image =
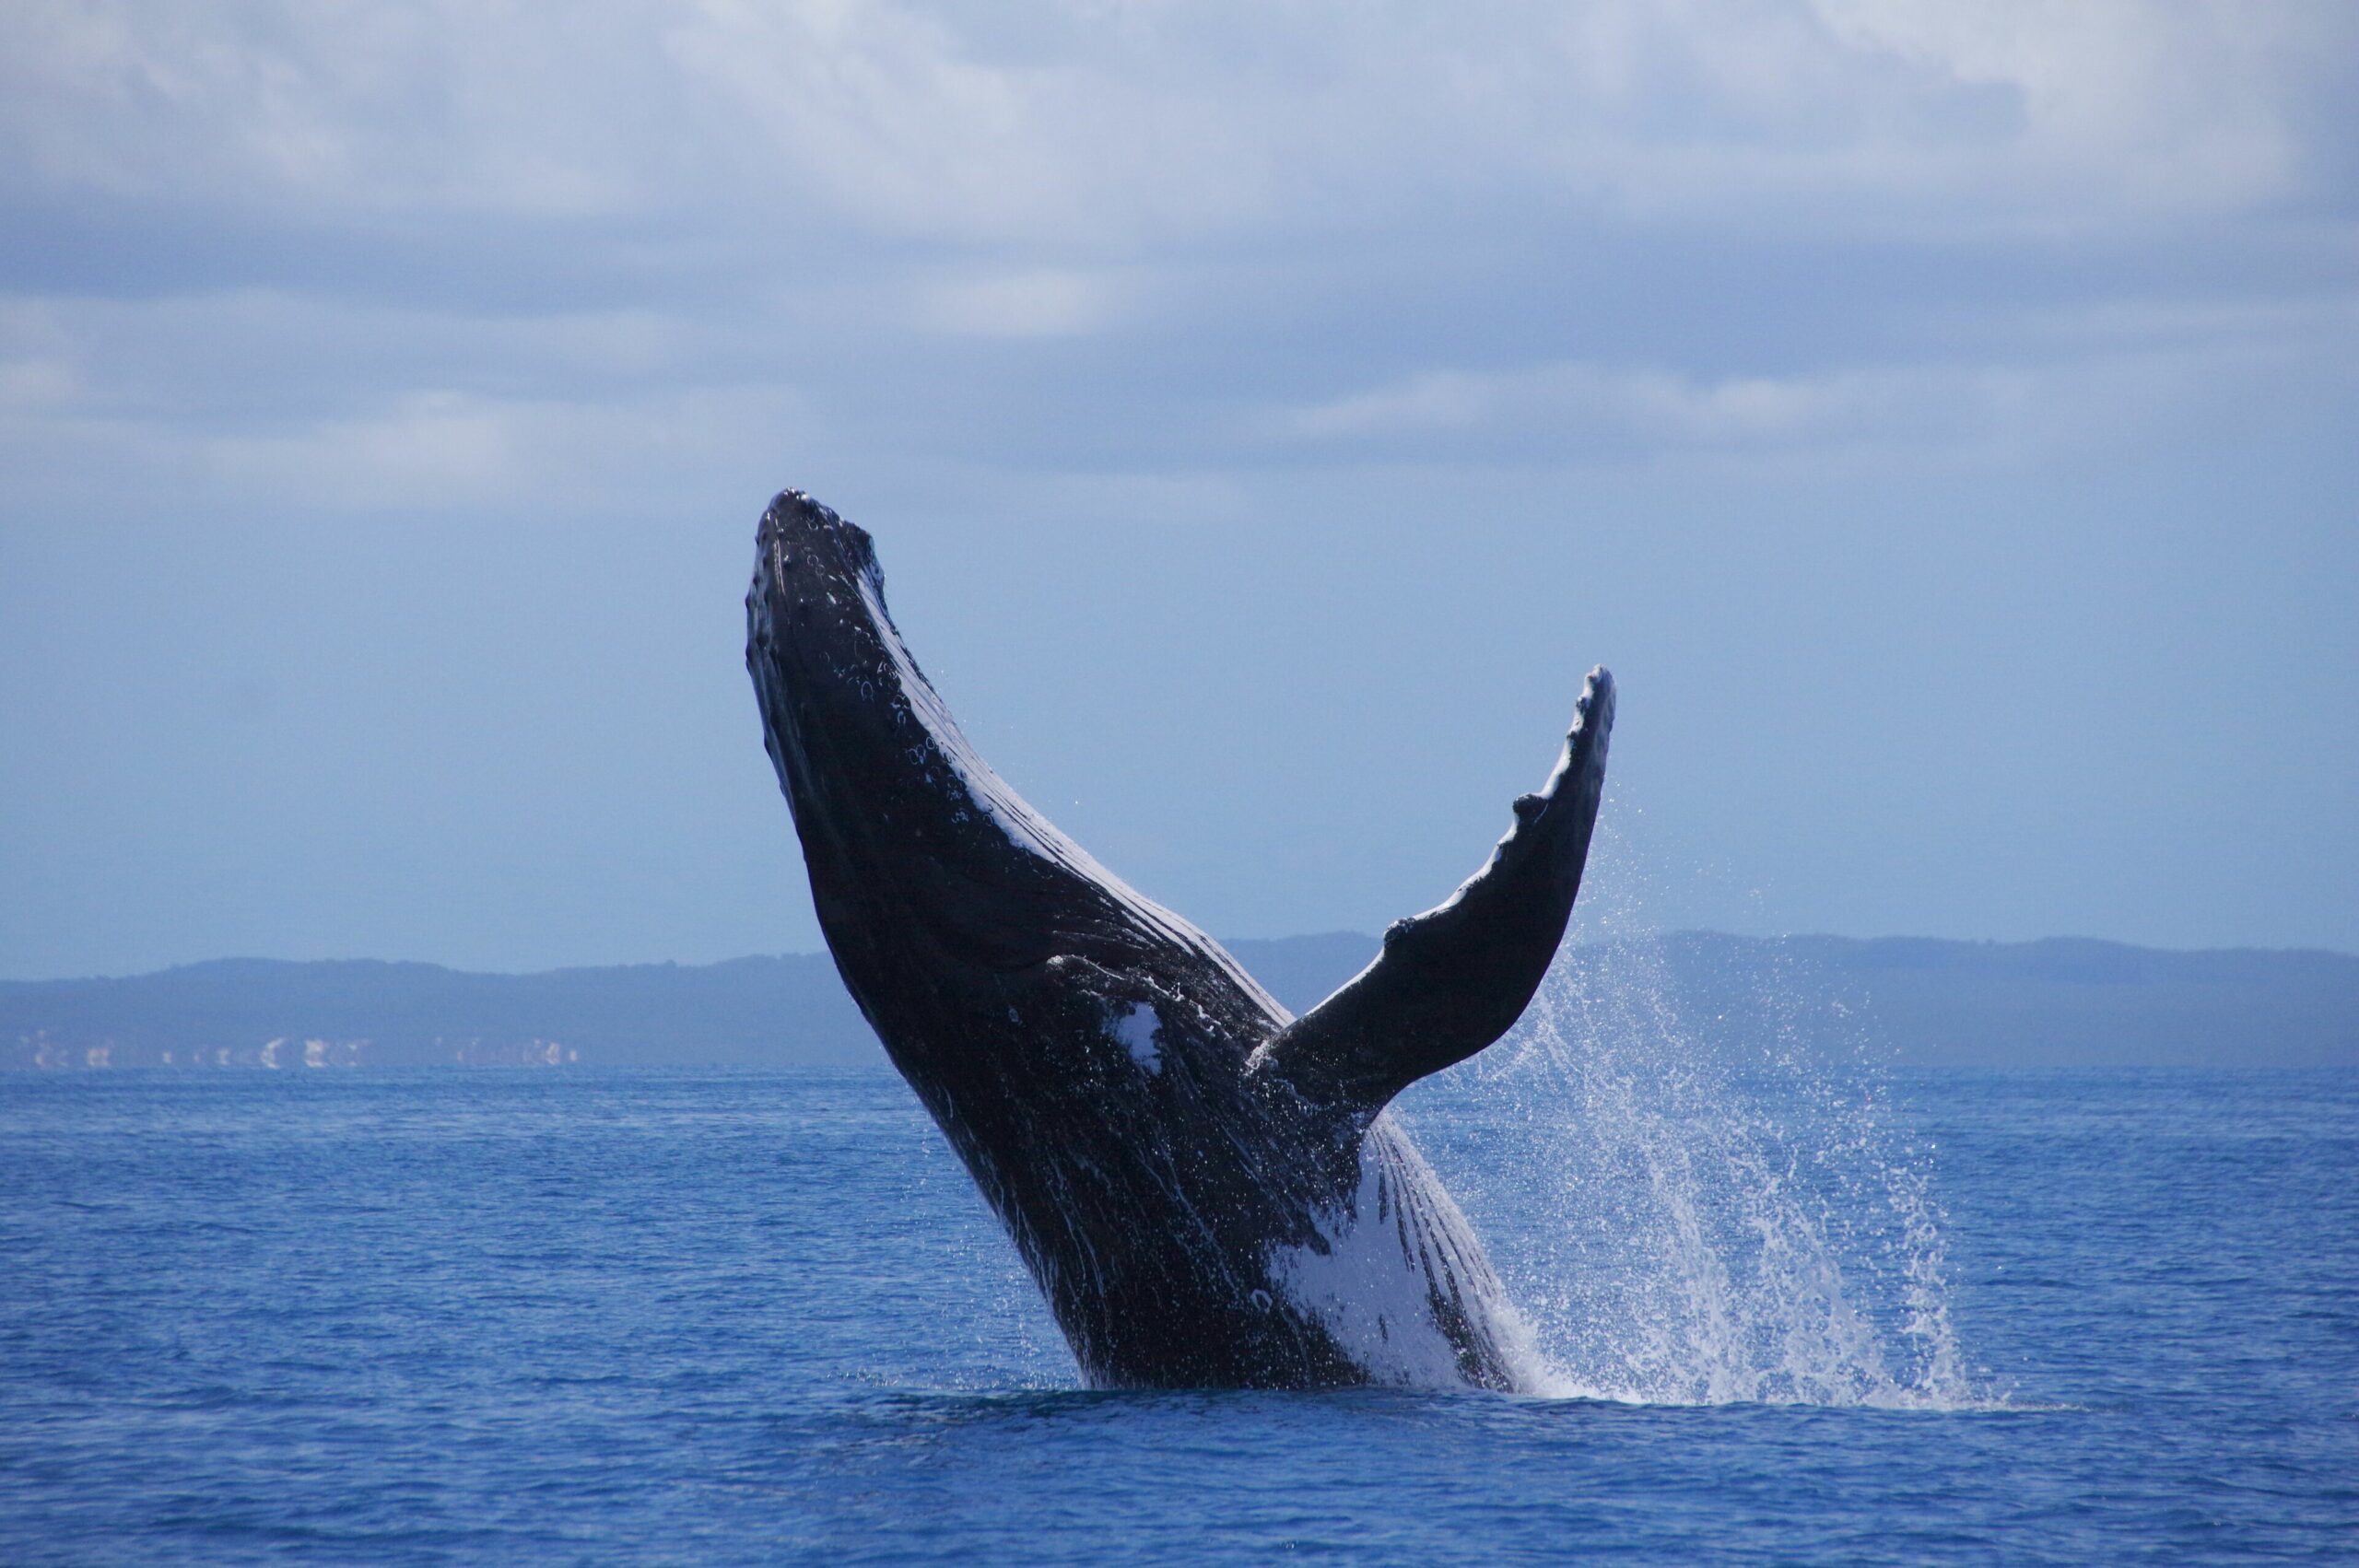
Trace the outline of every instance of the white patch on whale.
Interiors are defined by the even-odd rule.
[[[1456,1343],[1435,1318],[1436,1289],[1454,1295],[1466,1317],[1486,1325],[1516,1386],[1535,1392],[1554,1383],[1532,1336],[1476,1244],[1462,1215],[1414,1146],[1400,1132],[1388,1111],[1372,1124],[1363,1145],[1360,1183],[1349,1204],[1316,1216],[1324,1250],[1313,1245],[1274,1247],[1269,1258],[1269,1277],[1298,1311],[1320,1323],[1338,1347],[1379,1384],[1414,1388],[1461,1388],[1466,1384]]]
[[[1135,1003],[1115,1020],[1110,1031],[1114,1038],[1124,1046],[1134,1061],[1152,1076],[1162,1071],[1162,1053],[1157,1039],[1161,1027],[1159,1015],[1151,1004]]]

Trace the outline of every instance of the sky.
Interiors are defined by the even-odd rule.
[[[1577,935],[1635,926],[2011,940],[2076,933],[2172,947],[2359,945],[2359,9],[2326,4],[1371,4],[1126,0],[254,4],[11,0],[0,23],[0,977],[126,973],[224,955],[405,957],[499,971],[819,948],[791,821],[765,757],[740,650],[755,521],[774,490],[806,488],[875,535],[898,625],[979,746],[1016,788],[1135,886],[1226,937],[1375,929],[1446,896],[1546,776],[1586,669],[1609,663],[1621,685],[1609,790]]]

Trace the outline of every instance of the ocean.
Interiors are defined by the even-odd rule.
[[[992,1218],[906,1088],[886,1070],[604,1071],[586,1069],[14,1073],[0,1081],[0,1556],[9,1563],[1112,1562],[2164,1563],[2359,1561],[2359,1082],[2343,1074],[1836,1072],[1807,1064],[1716,1075],[1525,1049],[1414,1090],[1402,1114],[1499,1261],[1550,1371],[1547,1398],[1402,1388],[1320,1395],[1088,1390]]]

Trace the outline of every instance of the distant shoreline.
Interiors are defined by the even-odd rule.
[[[1938,1066],[2359,1067],[2359,956],[2316,950],[2159,950],[2082,938],[2002,943],[1915,938],[1751,937],[1682,932],[1567,949],[1559,978],[1596,1000],[1641,986],[1665,1000],[1704,1048],[1869,1051],[1901,1064]],[[225,959],[124,977],[0,982],[0,1071],[432,1065],[769,1066],[881,1063],[883,1056],[824,954],[793,954],[693,965],[657,964],[574,968],[520,975],[471,973],[420,963]],[[1298,1012],[1315,1003],[1372,956],[1378,940],[1356,932],[1230,942],[1231,952],[1284,1002]]]

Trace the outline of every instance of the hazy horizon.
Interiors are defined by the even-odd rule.
[[[598,0],[562,25],[468,6],[9,8],[0,26],[0,976],[129,975],[231,953],[395,954],[485,972],[818,950],[821,941],[739,658],[755,520],[775,489],[804,487],[874,533],[899,626],[983,754],[1047,815],[1141,890],[1212,932],[1368,930],[1435,904],[1476,866],[1548,767],[1586,669],[1609,664],[1622,690],[1607,797],[1575,939],[1634,928],[2020,941],[2080,930],[2142,946],[2359,949],[2359,11],[2335,5],[1907,10],[1863,4],[1483,6],[1423,18],[1333,7],[672,6]]]
[[[2331,947],[2238,945],[2184,948],[2121,942],[2112,938],[2067,932],[2024,939],[1947,938],[1901,932],[1869,935],[1819,931],[1732,933],[1696,926],[1628,932],[1567,931],[1567,948],[1603,945],[1618,942],[1657,942],[1693,938],[1728,938],[1743,942],[1807,943],[1824,942],[1860,943],[1921,942],[2008,948],[2056,943],[2094,945],[2174,955],[2232,954],[2359,958],[2359,953]],[[590,963],[559,963],[526,969],[488,969],[395,954],[330,954],[300,958],[264,953],[226,953],[184,960],[147,970],[33,977],[0,976],[0,984],[40,984],[129,979],[214,964],[373,964],[440,967],[458,973],[522,977],[600,969],[673,966],[697,968],[780,959],[829,959],[824,944],[811,948],[743,952],[710,959],[628,958]],[[1224,945],[1270,945],[1347,939],[1374,946],[1381,941],[1381,932],[1338,930],[1272,934],[1215,934]]]

